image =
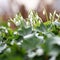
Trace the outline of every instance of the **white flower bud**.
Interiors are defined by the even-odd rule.
[[[43,13],[44,16],[46,14],[46,10],[44,8]]]
[[[10,22],[8,22],[8,26],[10,27]]]

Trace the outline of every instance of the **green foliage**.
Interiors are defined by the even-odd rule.
[[[34,12],[31,11],[29,14],[28,18],[26,19],[28,20],[22,19],[24,18],[20,15],[22,14],[16,15],[14,19],[10,19],[8,22],[8,25],[6,26],[0,26],[0,60],[60,60],[60,56],[59,58],[60,54],[60,24],[59,19],[58,17],[55,21],[54,18],[52,15],[53,18],[49,19],[49,21],[43,22],[43,20],[38,16],[36,12],[32,11]],[[11,22],[15,24],[16,26],[16,30],[12,30],[10,27],[10,24]],[[54,14],[53,14],[54,16],[56,15]]]

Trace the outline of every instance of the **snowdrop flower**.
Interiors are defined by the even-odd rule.
[[[13,21],[14,21],[15,24],[16,20],[15,17]]]
[[[0,41],[0,46],[2,43],[2,41]]]
[[[30,27],[30,24],[27,20],[26,25],[25,27],[28,28]]]
[[[11,42],[11,46],[12,45],[15,43],[14,38]]]
[[[49,60],[56,60],[56,56],[52,56]]]
[[[49,38],[53,36],[51,34],[47,34],[47,38],[48,36]]]
[[[59,19],[59,15],[57,14],[56,15]]]
[[[31,10],[30,13],[28,17],[28,18],[32,18],[33,14],[33,12]]]
[[[52,58],[58,56],[59,52],[55,50],[53,50],[49,52],[49,56],[52,56],[50,60],[51,60],[55,58]]]
[[[36,53],[34,52],[29,52],[28,55],[29,58],[32,58],[36,56]]]
[[[15,17],[17,18],[18,17],[17,13]]]
[[[2,26],[1,25],[0,29],[6,29],[6,27]]]
[[[21,45],[23,42],[23,40],[21,40],[21,41],[17,43],[17,45]]]
[[[43,49],[39,48],[36,50],[36,55],[40,56],[43,55]]]
[[[59,23],[57,19],[53,22],[52,23],[53,25],[60,26],[60,21]]]
[[[30,21],[32,24],[32,20],[34,19],[30,18]]]
[[[20,19],[18,22],[20,23]]]
[[[27,20],[26,25],[29,25],[29,22]]]
[[[32,19],[33,20],[34,19],[30,18],[30,23],[32,27],[33,25]]]
[[[23,40],[19,41],[22,43],[23,43]]]
[[[7,47],[6,43],[4,46],[0,46],[0,53]]]
[[[60,26],[60,22],[57,21],[59,20],[55,20],[55,24],[58,25],[59,24]]]
[[[46,13],[46,11],[44,7],[43,14],[44,16]]]
[[[45,38],[42,36],[38,36],[38,33],[36,33],[35,36],[40,39],[43,40]]]
[[[21,25],[20,24],[20,20],[16,20],[15,17],[13,21],[16,25],[17,26]]]
[[[23,37],[25,39],[33,36],[33,34],[30,34]]]
[[[23,20],[23,17],[21,15],[20,19]]]
[[[37,15],[36,14],[36,18],[39,19],[39,16]]]
[[[8,22],[8,26],[10,27],[10,22]]]
[[[5,51],[10,52],[11,52],[11,49],[9,48]]]
[[[19,42],[18,41],[17,45],[21,45],[23,43]]]
[[[15,30],[14,35],[18,34],[17,30],[16,32]]]
[[[8,22],[8,26],[10,27],[10,22]]]
[[[21,24],[17,21],[15,22],[16,26],[19,26]]]
[[[33,16],[33,11],[32,12],[31,10],[30,15]]]
[[[5,32],[8,33],[8,30],[6,29],[5,28]]]
[[[54,16],[56,13],[56,9],[54,12]]]
[[[52,18],[52,14],[50,12],[49,14],[49,18],[51,19]]]
[[[60,37],[54,37],[54,41],[52,41],[52,43],[60,45]]]

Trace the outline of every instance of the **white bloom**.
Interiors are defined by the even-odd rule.
[[[23,19],[22,15],[21,17],[20,17],[22,21]]]
[[[43,13],[44,16],[46,14],[46,10],[44,8]]]
[[[16,20],[15,17],[13,21],[16,25],[17,26],[21,25],[20,24],[20,20]]]
[[[31,18],[31,15],[27,16],[30,18]]]
[[[13,39],[11,42],[11,44],[12,46],[15,42]]]
[[[5,28],[5,32],[8,33],[8,30],[6,29]]]
[[[17,32],[16,30],[14,33],[15,35],[19,33]]]
[[[54,41],[53,39],[52,43],[60,45],[60,37],[54,37]]]
[[[59,15],[57,14],[56,15],[59,19]]]
[[[54,50],[53,50],[49,52],[49,56],[56,56],[60,53],[58,51]]]
[[[10,22],[8,22],[8,26],[10,27]]]
[[[58,20],[55,20],[55,23],[57,26],[60,25],[60,21],[59,23]]]
[[[19,41],[22,43],[23,43],[23,40]]]
[[[0,46],[2,43],[2,41],[0,41]]]
[[[52,35],[51,34],[47,34],[47,37],[52,37]]]
[[[43,40],[45,38],[42,36],[38,36],[38,38]]]
[[[23,42],[23,40],[21,40],[21,41],[17,43],[17,45],[21,45]]]
[[[21,24],[17,21],[15,22],[16,26],[19,26]]]
[[[2,26],[0,28],[2,29],[6,29],[6,27]]]
[[[36,53],[34,52],[29,52],[28,55],[29,58],[32,58],[36,56]]]
[[[52,18],[52,14],[50,12],[49,14],[49,18],[51,19]]]
[[[24,39],[28,38],[33,36],[33,34],[29,34],[29,35],[24,36]]]
[[[36,18],[39,19],[39,16],[37,14]]]
[[[36,50],[36,55],[40,56],[43,55],[43,49],[40,48]]]
[[[5,51],[10,52],[11,52],[11,49],[9,48]]]
[[[20,23],[20,19],[18,22]]]
[[[31,11],[30,13],[32,17],[33,13],[33,12]]]
[[[54,12],[54,16],[56,13],[56,9]]]
[[[16,15],[16,19],[18,17],[17,13]]]
[[[60,21],[59,23],[57,19],[53,22],[52,23],[53,25],[60,26]]]
[[[38,36],[38,33],[36,33],[35,36],[40,39],[43,40],[45,38],[42,36]]]
[[[15,24],[16,20],[15,17],[13,21]]]
[[[6,43],[4,46],[0,46],[0,53],[7,47]]]
[[[56,56],[53,56],[49,59],[52,60],[56,60]]]
[[[17,45],[21,45],[23,43],[19,42],[18,41]]]
[[[28,18],[32,18],[33,14],[33,12],[31,11],[28,17]]]
[[[27,20],[26,25],[29,25],[29,22]]]
[[[32,18],[30,18],[30,22],[32,23]]]

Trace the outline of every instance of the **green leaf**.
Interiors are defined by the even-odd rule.
[[[41,22],[40,26],[35,29],[42,32],[46,32],[47,29],[46,28],[44,24],[42,23],[44,22]]]
[[[20,30],[18,30],[18,33],[22,36],[24,36],[32,33],[32,28],[31,27],[25,28],[24,27]]]
[[[26,49],[26,50],[30,50],[28,49],[32,50],[37,49],[35,48],[39,47],[40,43],[41,43],[40,39],[38,39],[34,34],[30,36],[27,37],[29,38],[26,38],[23,40],[22,47]]]

